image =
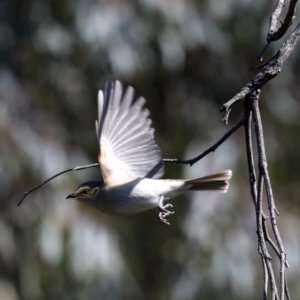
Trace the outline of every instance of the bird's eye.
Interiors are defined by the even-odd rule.
[[[87,188],[86,190],[84,190],[83,189],[82,194],[85,194],[85,196],[88,192]]]

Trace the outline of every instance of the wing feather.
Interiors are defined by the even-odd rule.
[[[130,135],[132,135],[139,131],[144,130],[142,131],[148,133],[151,122],[150,120],[145,118],[149,114],[141,113],[137,114],[133,111],[131,117],[126,119],[127,120],[122,120],[122,123],[118,126],[118,130],[115,130],[114,134],[109,134],[108,138],[110,138],[112,144],[119,143]],[[141,119],[137,124],[136,120],[138,115],[139,115]],[[147,124],[144,123],[149,123]]]
[[[114,82],[108,81],[105,88],[105,92],[99,91],[98,96],[98,120],[96,120],[96,131],[100,147],[99,160],[101,171],[105,181],[109,178],[116,178],[120,180],[127,180],[130,178],[142,177],[153,178],[159,178],[163,175],[164,167],[160,149],[154,139],[154,130],[151,126],[151,121],[148,117],[150,112],[144,108],[146,100],[142,97],[138,98],[134,103],[134,88],[128,87],[123,95],[122,84],[118,81]]]
[[[115,140],[119,142],[121,137],[125,136],[124,135],[124,134],[128,135],[128,131],[129,132],[133,131],[138,128],[143,128],[142,123],[143,122],[149,121],[150,123],[150,120],[145,118],[150,113],[146,112],[140,115],[141,105],[145,104],[145,100],[144,99],[143,102],[138,105],[134,105],[131,107],[130,114],[126,111],[120,110],[118,114],[113,119],[111,118],[110,117],[111,121],[106,128],[113,128],[105,134],[110,140],[111,143],[114,144],[116,143]],[[137,117],[141,117],[140,122],[136,122],[137,118]],[[145,128],[146,131],[149,128]],[[113,121],[117,121],[117,123],[115,122]],[[126,106],[127,108],[127,103]]]
[[[127,133],[123,136],[120,137],[120,141],[116,148],[115,149],[116,151],[120,149],[121,151],[125,150],[124,146],[127,144],[127,145],[132,144],[132,146],[134,146],[136,142],[140,142],[147,138],[148,133],[144,130],[146,129],[137,130],[140,128],[135,128],[137,129],[131,132],[132,133]]]

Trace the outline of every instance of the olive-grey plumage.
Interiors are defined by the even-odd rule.
[[[103,181],[90,181],[79,186],[74,193],[66,198],[74,198],[88,204],[105,213],[116,215],[126,215],[140,212],[157,207],[160,209],[159,217],[165,224],[169,224],[166,217],[173,212],[168,210],[171,204],[164,205],[164,200],[174,197],[187,190],[206,190],[223,192],[227,191],[232,172],[227,170],[211,175],[195,179],[179,180],[158,179],[164,174],[164,166],[160,149],[154,139],[154,130],[151,126],[151,121],[148,117],[150,112],[144,108],[145,99],[141,97],[134,102],[134,91],[132,87],[128,87],[124,94],[121,83],[108,81],[105,88],[105,92],[99,91],[98,96],[98,117],[96,121],[96,131],[99,144],[99,154],[98,158]]]

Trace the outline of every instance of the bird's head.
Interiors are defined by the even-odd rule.
[[[94,198],[97,194],[103,187],[103,182],[101,181],[90,181],[82,184],[71,194],[66,197],[66,199],[73,198],[78,200],[82,202],[89,202],[94,199]]]

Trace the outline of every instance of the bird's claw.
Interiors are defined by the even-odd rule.
[[[159,212],[158,218],[159,216],[159,218],[164,224],[169,225],[170,225],[169,221],[165,218],[171,214],[174,214],[174,211],[167,210],[169,209],[167,208],[172,208],[173,206],[172,204],[168,204],[164,205],[164,197],[162,196],[159,202],[159,208],[158,206]]]

